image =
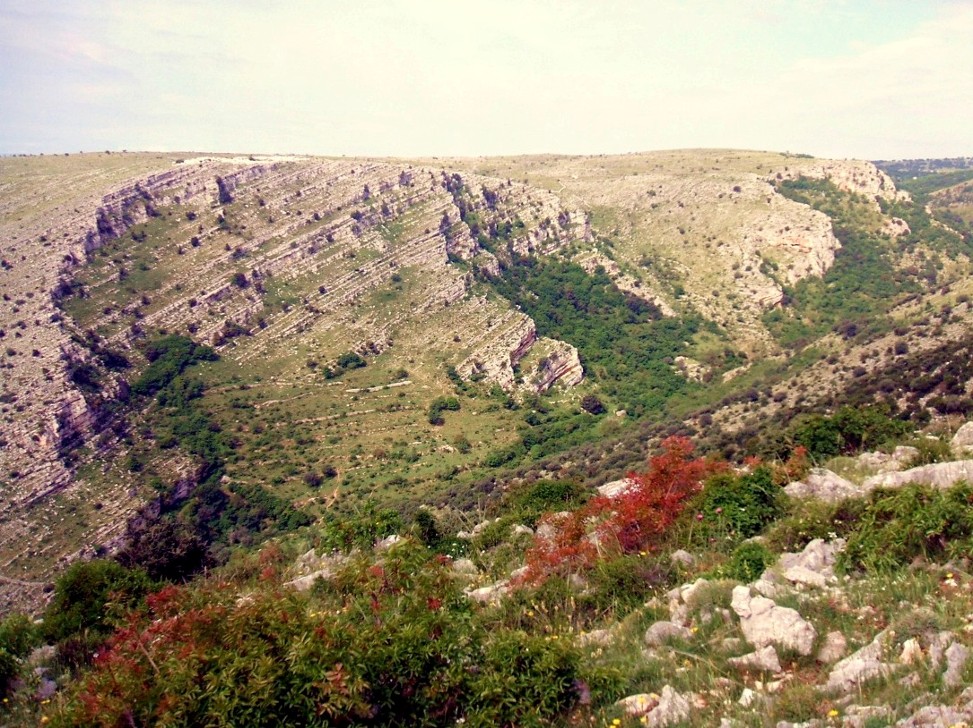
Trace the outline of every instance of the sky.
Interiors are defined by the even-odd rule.
[[[155,0],[0,0],[0,154],[133,150],[391,156],[469,156],[540,153],[597,154],[680,148],[740,148],[807,153],[822,157],[879,159],[973,156],[973,0],[489,0]]]

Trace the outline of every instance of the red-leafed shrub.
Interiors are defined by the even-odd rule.
[[[538,536],[527,556],[527,570],[523,581],[538,582],[553,574],[564,575],[586,571],[602,556],[651,550],[657,546],[662,536],[678,517],[688,499],[700,491],[703,479],[727,468],[726,464],[692,456],[694,445],[687,437],[672,436],[662,442],[662,453],[650,459],[648,469],[643,473],[628,474],[629,487],[616,496],[595,498],[579,509],[568,514],[552,514],[542,519]]]

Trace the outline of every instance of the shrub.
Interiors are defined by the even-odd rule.
[[[756,579],[776,560],[776,556],[764,545],[756,542],[746,542],[741,544],[733,551],[728,562],[723,570],[723,575],[727,578],[735,579],[742,582],[750,582]]]
[[[218,358],[215,352],[209,347],[197,344],[187,337],[179,335],[170,335],[152,342],[146,349],[144,353],[151,364],[132,385],[132,391],[141,395],[149,395],[154,394],[164,388],[189,366],[201,361],[212,361]]]
[[[521,487],[511,492],[507,497],[507,504],[510,514],[520,521],[532,527],[544,512],[564,510],[580,506],[587,498],[587,490],[577,482],[562,480],[541,480],[532,484]]]
[[[727,472],[717,474],[707,480],[699,496],[694,499],[690,509],[698,520],[697,535],[702,543],[727,540],[734,542],[757,535],[770,523],[783,513],[784,496],[779,486],[774,483],[772,472],[768,466],[760,466],[751,473],[740,475]]]
[[[5,618],[0,624],[0,697],[5,697],[11,689],[13,680],[20,674],[22,660],[39,641],[38,631],[28,616],[21,614],[14,614]]]
[[[582,409],[593,415],[601,414],[605,412],[605,407],[599,398],[592,394],[586,394],[582,399],[580,405]]]
[[[682,511],[687,501],[699,491],[703,479],[726,466],[700,458],[691,458],[694,446],[688,438],[673,435],[662,442],[663,453],[651,458],[647,472],[629,474],[632,486],[613,498],[595,497],[581,508],[565,516],[549,516],[540,520],[555,530],[552,538],[537,538],[526,558],[527,571],[524,578],[529,581],[541,581],[551,574],[566,574],[590,570],[601,556],[652,550],[658,546],[663,536]]]
[[[949,441],[937,438],[933,439],[923,437],[915,440],[909,443],[917,449],[918,453],[909,460],[908,467],[915,467],[933,463],[947,461],[952,459],[953,455]]]
[[[450,396],[443,396],[435,398],[429,407],[428,418],[429,424],[438,425],[442,425],[445,421],[441,413],[444,411],[458,411],[460,408],[460,402],[456,397]]]
[[[337,360],[337,366],[344,370],[361,368],[366,366],[365,360],[357,353],[349,351],[340,355]]]
[[[846,548],[839,558],[839,565],[844,569],[862,569],[866,571],[889,572],[907,565],[918,556],[932,560],[946,559],[968,554],[973,542],[973,486],[962,482],[944,491],[918,485],[907,485],[897,490],[876,490],[871,494],[863,513],[849,536]]]
[[[111,616],[108,609],[110,604],[122,609],[136,605],[153,585],[144,570],[126,568],[112,561],[97,559],[92,561],[75,563],[56,581],[53,599],[45,612],[43,630],[46,639],[57,641],[86,631],[106,635],[111,631]]]

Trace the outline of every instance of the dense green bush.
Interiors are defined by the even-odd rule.
[[[763,544],[751,541],[738,545],[731,554],[729,560],[722,570],[722,577],[736,580],[747,583],[758,579],[766,568],[773,564],[777,556]]]
[[[153,342],[146,348],[145,354],[150,363],[148,367],[132,385],[132,392],[141,395],[149,395],[154,394],[168,385],[189,366],[201,361],[211,361],[217,359],[216,353],[209,347],[197,344],[187,337],[179,335],[169,335]]]
[[[849,499],[837,504],[831,504],[813,499],[791,501],[789,512],[774,522],[766,532],[766,545],[775,552],[794,552],[802,550],[810,541],[821,538],[827,540],[836,536],[844,537],[853,529],[864,508],[864,502],[860,499]]]
[[[849,536],[846,550],[839,556],[839,565],[846,570],[859,569],[868,571],[889,572],[905,567],[917,557],[933,560],[941,560],[968,555],[973,547],[973,486],[960,482],[947,490],[938,490],[914,484],[895,490],[880,489],[873,492]]]
[[[707,480],[700,494],[696,496],[686,509],[686,516],[694,519],[693,536],[697,543],[713,545],[720,549],[720,544],[735,543],[758,534],[769,524],[784,513],[786,497],[778,485],[774,483],[771,468],[761,465],[750,473],[740,475],[730,472],[718,473]]]
[[[573,262],[521,257],[511,252],[511,264],[503,264],[502,275],[486,279],[499,293],[530,315],[536,321],[538,334],[566,341],[576,346],[587,374],[614,403],[637,415],[661,408],[670,396],[692,386],[670,366],[669,358],[681,354],[703,323],[694,316],[665,318],[653,304],[619,290],[601,267],[590,273]]]
[[[459,411],[461,406],[459,401],[456,397],[450,396],[440,396],[433,400],[429,407],[428,416],[429,424],[440,425],[444,424],[445,419],[441,416],[443,411]]]
[[[783,195],[823,212],[832,218],[835,235],[841,243],[833,265],[822,278],[808,277],[791,287],[785,286],[785,306],[768,311],[763,318],[764,323],[784,346],[801,347],[832,330],[838,330],[850,338],[887,311],[900,295],[919,290],[916,281],[895,264],[891,257],[887,239],[871,231],[874,225],[872,201],[839,190],[831,181],[800,178],[779,183],[777,189]]]
[[[56,580],[53,598],[44,615],[43,634],[47,640],[57,641],[88,631],[96,634],[107,635],[113,627],[110,605],[118,610],[134,606],[154,585],[145,572],[139,568],[130,569],[112,561],[96,559],[89,561],[75,563]]]
[[[654,594],[658,594],[675,585],[677,573],[667,555],[656,555],[634,553],[598,561],[586,575],[588,586],[578,602],[601,615],[609,610],[618,614],[624,614],[645,604],[646,600]]]
[[[19,676],[22,665],[22,660],[39,641],[39,632],[30,619],[22,614],[13,614],[0,621],[0,697],[5,698],[12,686],[12,682]]]
[[[357,513],[340,516],[330,513],[325,515],[322,522],[318,524],[321,529],[321,543],[325,548],[348,551],[356,547],[363,548],[371,547],[375,542],[388,536],[400,533],[405,526],[399,513],[391,508],[379,508],[374,501],[368,501]]]
[[[583,504],[590,493],[582,485],[574,481],[560,480],[540,480],[533,483],[520,486],[511,491],[506,497],[503,506],[505,510],[520,522],[533,527],[542,514],[551,511],[571,510]]]
[[[878,447],[900,438],[913,429],[908,422],[890,417],[887,409],[879,407],[861,407],[843,406],[832,415],[813,414],[800,418],[790,427],[788,439],[807,448],[811,457],[821,459]]]

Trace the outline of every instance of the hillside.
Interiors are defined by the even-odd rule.
[[[663,618],[663,594],[686,580],[716,580],[712,598],[728,611],[733,583],[754,583],[741,563],[793,562],[812,537],[853,540],[879,502],[867,476],[963,457],[948,441],[973,412],[970,191],[963,165],[834,161],[765,152],[687,150],[613,156],[409,160],[179,154],[88,154],[0,158],[0,334],[4,375],[0,382],[0,592],[6,613],[47,614],[40,636],[57,644],[58,687],[69,687],[111,630],[94,584],[114,584],[135,630],[159,587],[195,578],[184,597],[230,618],[253,619],[246,605],[339,573],[335,603],[319,591],[288,604],[297,620],[338,615],[386,558],[370,548],[387,536],[407,536],[400,568],[423,575],[411,608],[441,602],[474,631],[451,633],[475,664],[503,665],[496,628],[515,652],[535,638],[548,667],[576,687],[552,696],[547,721],[579,708],[578,680],[593,692],[589,716],[612,717],[618,692],[663,686],[651,669],[615,664],[580,673],[576,648],[547,652],[557,634],[620,629],[622,662],[635,659],[631,630]],[[674,465],[698,464],[662,512],[619,494],[618,480],[634,469],[654,478],[660,444],[689,441],[719,466],[683,455]],[[813,465],[827,465],[849,479],[835,486],[858,503],[825,510],[780,491]],[[929,598],[943,570],[968,571],[959,556],[969,535],[960,528],[918,548],[934,567],[903,586]],[[764,516],[702,541],[691,518],[757,493],[769,497]],[[689,651],[711,667],[666,687],[698,704],[731,673],[719,656]],[[860,551],[842,566],[862,604],[875,599],[887,575]],[[1,632],[13,667],[26,641],[13,615]],[[821,667],[802,654],[785,672],[799,682],[819,682]],[[585,542],[570,541],[621,513],[635,519],[628,526]],[[826,602],[782,590],[786,602],[811,607],[820,637]],[[966,602],[956,601],[936,619],[953,633]],[[79,612],[93,593],[99,607],[90,630]],[[564,511],[544,536],[537,524],[546,510]],[[672,566],[670,552],[692,550],[695,565]],[[772,715],[814,712],[785,700]],[[837,628],[857,647],[876,636]],[[339,711],[372,710],[364,693]],[[434,721],[474,713],[451,704]],[[466,691],[504,690],[470,685],[466,674],[453,676]],[[932,637],[915,630],[920,650],[933,650]],[[497,605],[470,612],[470,595]],[[770,538],[756,557],[746,538]],[[715,631],[705,648],[738,635]],[[544,613],[547,627],[517,614]],[[710,622],[674,618],[705,632]],[[944,488],[966,477],[959,462],[951,478]],[[891,602],[878,624],[894,621]]]
[[[470,507],[507,467],[544,460],[580,444],[644,438],[644,425],[709,407],[729,431],[744,426],[738,408],[712,408],[743,393],[750,411],[808,404],[789,381],[796,374],[838,393],[861,374],[886,367],[880,335],[908,340],[916,322],[965,296],[968,259],[959,236],[927,240],[896,215],[916,214],[889,178],[867,163],[826,161],[768,153],[688,151],[618,156],[413,161],[132,154],[95,154],[2,159],[3,320],[4,360],[2,473],[6,498],[0,552],[11,595],[22,598],[79,553],[115,548],[132,514],[180,509],[200,480],[218,474],[223,494],[248,492],[276,514],[293,507],[312,518],[377,502],[411,510],[419,503]],[[131,392],[146,370],[148,351],[165,335],[181,335],[213,347],[219,358],[185,370],[181,393],[162,406],[150,397],[169,380]],[[951,339],[968,312],[962,304],[952,308],[953,328],[916,332],[912,352]],[[250,540],[254,527],[227,523],[220,543]],[[578,406],[586,395],[608,414],[593,416]],[[885,282],[849,296],[859,278]],[[634,450],[614,470],[638,463],[642,453]],[[574,318],[562,316],[563,293],[570,297]],[[193,440],[199,426],[212,433],[206,444]]]

